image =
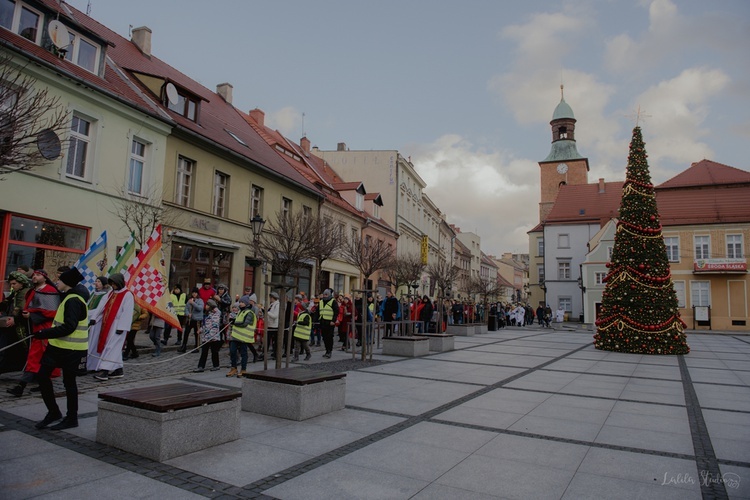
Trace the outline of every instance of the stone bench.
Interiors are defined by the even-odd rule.
[[[476,332],[473,324],[463,324],[459,325],[453,324],[455,325],[448,325],[445,333],[451,334],[455,336],[474,336]]]
[[[241,392],[217,389],[181,383],[170,384],[99,394],[96,442],[111,446],[160,462],[183,455],[235,440],[240,437],[240,402]]]
[[[382,355],[388,355],[410,357],[417,357],[429,354],[430,346],[430,340],[425,336],[392,336],[383,339]]]
[[[422,334],[429,339],[429,350],[439,352],[445,352],[454,350],[454,336],[450,334]]]
[[[301,368],[281,368],[249,373],[244,374],[242,392],[242,410],[292,420],[300,421],[342,409],[345,405],[345,392],[346,388],[345,373],[337,373],[321,370],[312,370]]]

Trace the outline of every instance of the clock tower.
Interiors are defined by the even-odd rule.
[[[576,120],[571,108],[564,99],[562,84],[561,86],[561,100],[555,109],[550,123],[552,131],[552,146],[549,155],[543,160],[539,162],[541,173],[540,223],[545,221],[551,210],[561,186],[567,184],[588,184],[587,174],[589,170],[588,159],[581,156],[577,150],[575,138],[575,126]]]

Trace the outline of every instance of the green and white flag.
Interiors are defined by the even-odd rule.
[[[131,233],[129,238],[120,250],[115,260],[108,270],[106,275],[109,276],[115,273],[124,273],[130,265],[135,256],[135,244],[134,233]]]

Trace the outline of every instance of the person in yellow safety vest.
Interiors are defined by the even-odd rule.
[[[34,426],[40,430],[63,417],[56,400],[50,376],[53,370],[58,367],[62,368],[63,382],[66,391],[67,407],[67,415],[58,423],[51,427],[52,431],[78,427],[78,393],[76,379],[77,373],[86,356],[88,348],[88,317],[87,304],[90,294],[81,283],[84,278],[78,269],[74,267],[60,274],[57,287],[64,297],[58,308],[51,327],[34,333],[35,338],[50,340],[41,361],[41,368],[37,375],[42,398],[47,409],[47,415]]]
[[[183,292],[180,284],[176,283],[173,287],[170,299],[174,312],[178,319],[181,328],[177,330],[177,340],[175,345],[180,345],[182,342],[182,330],[185,324],[185,310],[187,298],[187,294]],[[164,338],[161,342],[166,346],[171,335],[172,326],[168,324],[165,327]]]
[[[334,329],[336,319],[338,316],[338,305],[336,300],[332,295],[331,289],[326,289],[323,294],[318,306],[320,326],[326,353],[322,357],[330,358],[332,354]]]
[[[238,302],[240,310],[232,325],[229,342],[231,369],[225,376],[229,377],[233,376],[242,377],[246,372],[248,357],[247,350],[249,348],[253,355],[253,364],[257,361],[258,355],[253,345],[255,338],[255,333],[257,325],[257,316],[250,305],[252,301],[251,296],[243,295]],[[240,372],[237,371],[237,353],[238,349],[240,354],[241,362]]]
[[[298,361],[299,357],[299,352],[303,350],[306,353],[305,362],[311,358],[311,353],[309,343],[312,330],[312,317],[309,311],[309,303],[302,302],[302,308],[298,314],[293,334],[295,342],[294,354],[293,361]],[[298,351],[297,344],[299,344],[299,349]]]

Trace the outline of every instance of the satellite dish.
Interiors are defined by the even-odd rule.
[[[68,31],[64,24],[58,20],[54,20],[49,23],[48,28],[49,35],[52,42],[58,49],[64,49],[70,45],[70,36]]]
[[[179,99],[179,95],[175,86],[172,82],[166,84],[166,92],[167,98],[170,104],[175,105],[177,104]]]
[[[52,160],[60,156],[61,150],[61,142],[57,134],[52,129],[43,129],[37,136],[37,146],[41,154],[45,159]]]

